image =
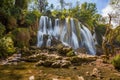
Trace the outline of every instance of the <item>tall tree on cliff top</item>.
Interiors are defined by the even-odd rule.
[[[62,11],[65,5],[65,1],[63,0],[59,0],[60,5],[61,7],[61,9]]]
[[[116,25],[117,26],[115,27],[120,26],[120,0],[111,0],[110,3],[110,4],[112,7],[114,11],[113,12],[112,14],[111,12],[112,18],[114,20],[112,20]]]
[[[47,0],[38,0],[38,8],[40,12],[44,12],[45,11],[47,6],[48,6],[48,4]]]

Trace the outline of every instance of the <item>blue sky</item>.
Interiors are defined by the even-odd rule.
[[[79,1],[80,1],[81,4],[85,2],[89,2],[96,3],[97,9],[99,14],[100,13],[101,14],[103,9],[108,5],[109,1],[109,0],[78,0]],[[60,8],[59,4],[59,0],[49,0],[47,1],[51,4],[54,4],[56,8]],[[63,0],[68,3],[69,2],[70,2],[74,5],[71,6],[75,6],[77,0],[67,0]]]

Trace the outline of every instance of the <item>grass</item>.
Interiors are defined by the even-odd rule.
[[[86,80],[96,80],[95,78],[90,76],[86,76],[86,72],[90,72],[90,74],[95,67],[95,66],[88,65],[74,66],[73,66],[68,69],[66,68],[51,68],[40,66],[41,67],[36,67],[35,68],[34,63],[21,63],[17,65],[8,65],[0,66],[0,80],[28,80],[30,76],[35,76],[35,80],[52,80],[52,78],[60,76],[58,77],[62,78],[61,77],[65,79],[66,80],[68,79],[66,78],[71,78],[71,80],[78,80],[77,77],[79,75],[84,77],[85,79]],[[103,79],[101,80],[109,80],[111,77],[111,80],[120,80],[120,77],[114,74],[115,73],[117,72],[115,70],[111,70],[108,68],[107,67],[103,68],[101,68],[103,67],[99,68],[102,74]]]

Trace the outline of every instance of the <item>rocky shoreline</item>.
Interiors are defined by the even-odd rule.
[[[33,66],[33,72],[37,73],[37,77],[35,75],[28,76],[28,79],[31,80],[73,80],[107,80],[119,80],[120,74],[120,73],[115,70],[113,66],[113,65],[108,62],[105,61],[105,55],[97,56],[95,56],[79,52],[74,52],[70,47],[66,47],[59,45],[60,46],[45,48],[38,48],[34,46],[33,46],[29,49],[24,49],[20,51],[19,52],[19,53],[14,54],[10,57],[5,60],[2,60],[0,64],[0,68],[2,66],[23,66],[19,64],[25,64]],[[71,76],[65,77],[61,74],[64,74],[69,75],[69,71],[73,73],[74,69],[76,74],[73,79],[72,78]],[[42,74],[39,78],[38,77],[38,71],[36,71],[36,69],[38,70],[45,71],[45,72],[49,71],[50,68],[51,70],[50,72]],[[53,74],[53,72],[52,71],[57,70],[61,70],[63,69],[68,70],[68,72],[62,71],[60,71],[60,73]],[[103,70],[106,69],[107,69],[108,72],[110,70],[112,72],[109,79],[108,78],[105,73],[110,73]],[[62,77],[57,75],[58,74],[62,75]],[[78,71],[83,74],[77,74],[78,73],[79,73]],[[30,69],[30,74],[32,74],[31,70]],[[82,73],[80,70],[83,70]],[[112,75],[114,76],[116,77],[112,77]],[[46,70],[43,69],[45,68]],[[46,76],[48,77],[43,77]],[[68,54],[69,52],[69,56]],[[28,68],[29,70],[29,67]],[[87,69],[84,69],[85,68]],[[49,73],[51,74],[48,74]]]

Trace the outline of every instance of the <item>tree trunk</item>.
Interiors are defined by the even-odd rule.
[[[106,31],[104,35],[104,38],[102,44],[102,48],[104,52],[103,53],[108,57],[106,57],[108,60],[109,56],[111,45],[108,39],[110,38],[107,37],[111,31],[110,27],[111,25],[111,18],[112,18],[110,14],[108,14],[109,16],[109,23],[107,27],[106,25]]]

